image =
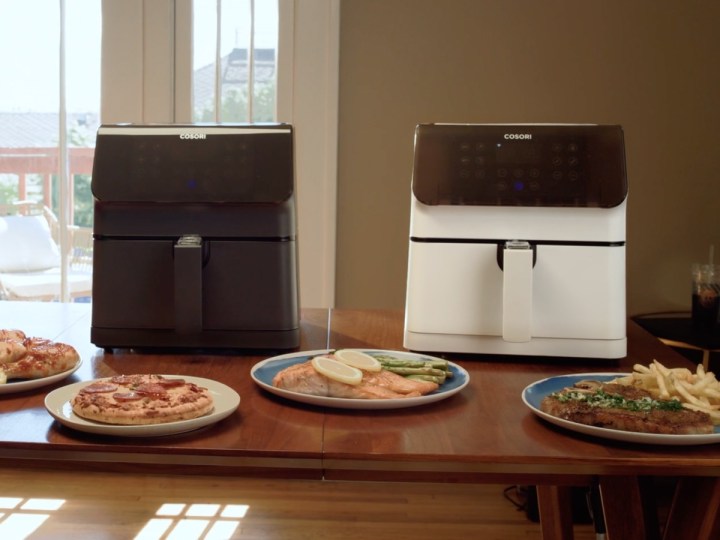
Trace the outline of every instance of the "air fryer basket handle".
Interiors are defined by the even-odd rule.
[[[174,306],[175,330],[179,333],[200,333],[203,327],[202,312],[202,267],[203,259],[202,238],[196,235],[184,235],[174,246]]]
[[[502,324],[503,340],[510,342],[526,342],[531,341],[533,276],[533,250],[527,241],[506,241],[503,256],[503,303]]]

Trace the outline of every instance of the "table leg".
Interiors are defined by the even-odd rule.
[[[720,538],[720,478],[696,477],[686,477],[679,480],[672,503],[663,540],[683,540],[689,538],[700,540],[708,540]]]
[[[656,540],[660,539],[655,500],[650,489],[644,489],[646,480],[636,477],[612,476],[607,476],[599,478],[599,486],[608,540],[634,540],[639,539]]]
[[[572,519],[571,486],[564,486],[538,485],[537,489],[538,505],[542,535],[543,539],[573,540],[573,524]]]

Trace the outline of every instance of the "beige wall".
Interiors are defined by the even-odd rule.
[[[341,0],[337,262],[336,306],[340,307],[399,308],[404,307],[413,131],[418,122],[526,122],[621,123],[625,132],[629,188],[627,248],[628,313],[689,308],[689,263],[706,259],[712,242],[720,253],[720,103],[720,41],[717,37],[720,1],[703,0]]]

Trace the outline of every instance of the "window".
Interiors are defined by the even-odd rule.
[[[22,300],[88,298],[91,290],[92,231],[92,200],[90,182],[95,134],[99,121],[100,97],[100,5],[94,0],[55,1],[41,0],[3,0],[3,16],[0,20],[0,50],[4,51],[2,73],[4,83],[0,89],[0,193],[0,294],[2,298]]]
[[[48,207],[57,219],[58,256],[64,261],[56,270],[63,278],[56,298],[67,300],[85,293],[73,280],[75,271],[87,274],[92,260],[92,244],[85,246],[92,224],[92,197],[89,189],[95,131],[99,122],[180,123],[203,121],[284,121],[296,126],[296,176],[298,199],[301,304],[305,307],[331,307],[334,297],[335,209],[339,0],[101,0],[3,0],[3,16],[0,20],[0,50],[11,51],[0,68],[4,79],[14,83],[0,87],[0,206],[13,207],[24,198]],[[21,134],[44,118],[43,138],[27,141]],[[0,261],[0,285],[6,281]]]
[[[192,16],[193,55],[192,62],[192,121],[197,122],[272,122],[276,120],[276,63],[278,36],[278,5],[276,1],[232,0],[194,0]]]

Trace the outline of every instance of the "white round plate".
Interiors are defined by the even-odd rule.
[[[316,356],[332,352],[332,350],[317,350],[285,354],[264,360],[254,365],[251,371],[251,376],[256,383],[266,390],[276,395],[295,401],[315,405],[335,408],[354,409],[392,409],[412,407],[431,403],[446,399],[460,392],[469,382],[469,375],[466,370],[454,363],[448,362],[449,367],[453,375],[435,391],[425,396],[395,399],[358,399],[315,396],[300,393],[274,387],[272,381],[275,375],[280,371],[292,365],[305,362]],[[431,356],[401,351],[394,351],[375,349],[357,349],[369,354],[384,354],[404,359],[418,360],[425,359],[439,359]]]
[[[525,388],[522,393],[522,399],[532,412],[551,423],[570,430],[588,435],[609,439],[627,442],[660,445],[692,445],[711,444],[720,442],[720,426],[715,426],[715,432],[711,434],[683,435],[642,433],[617,430],[586,425],[555,417],[540,410],[540,404],[543,398],[550,394],[572,386],[579,381],[588,379],[603,382],[627,375],[626,373],[585,373],[552,377],[535,382]]]
[[[82,363],[81,358],[74,367],[69,370],[50,376],[38,379],[32,379],[22,380],[16,379],[10,380],[5,384],[0,385],[0,395],[22,392],[46,386],[62,380],[68,377],[78,370]]]
[[[68,385],[57,389],[49,393],[45,399],[45,407],[52,416],[62,424],[73,429],[89,433],[126,437],[151,437],[171,435],[195,430],[215,423],[229,416],[238,408],[240,401],[240,396],[231,388],[221,383],[208,379],[181,375],[162,375],[168,378],[181,378],[187,381],[208,389],[214,398],[214,408],[212,412],[204,416],[198,418],[152,425],[114,425],[84,419],[76,415],[72,410],[70,401],[78,392],[82,388],[94,382],[101,381],[109,379],[99,379],[92,381],[84,381]]]

